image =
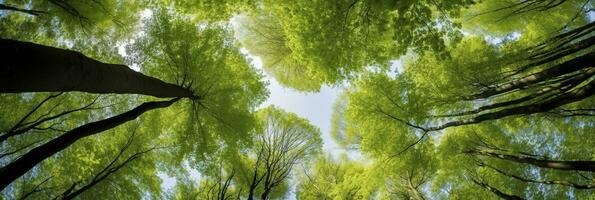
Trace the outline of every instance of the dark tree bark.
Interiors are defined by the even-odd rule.
[[[575,102],[580,101],[593,95],[595,88],[595,81],[591,81],[586,85],[573,91],[561,94],[554,98],[538,103],[521,106],[514,107],[501,110],[490,113],[481,114],[467,120],[458,121],[454,121],[446,123],[440,126],[428,128],[432,131],[445,129],[443,128],[479,123],[485,121],[498,119],[510,116],[521,115],[526,115],[546,112],[558,107],[571,103]]]
[[[537,113],[544,113],[564,105],[575,102],[580,101],[593,95],[595,91],[595,81],[591,80],[588,84],[574,90],[560,94],[553,98],[540,102],[527,105],[512,107],[492,112],[480,114],[466,119],[447,122],[437,126],[426,127],[414,124],[403,119],[397,117],[384,110],[376,107],[375,111],[401,123],[403,123],[413,128],[418,129],[424,132],[424,136],[429,132],[442,130],[447,128],[480,123],[486,121],[495,120],[512,116],[536,114]],[[415,143],[413,145],[420,141],[423,137]]]
[[[479,163],[479,166],[489,168],[505,176],[521,181],[528,183],[548,184],[549,185],[560,185],[572,187],[578,189],[591,189],[595,188],[595,183],[591,184],[578,184],[570,181],[562,180],[536,180],[528,178],[505,172],[502,170],[484,163]]]
[[[511,81],[507,83],[499,85],[491,89],[483,91],[480,93],[465,97],[463,98],[466,100],[471,100],[487,98],[496,95],[500,94],[517,89],[521,88],[540,82],[577,71],[585,68],[593,66],[593,63],[595,63],[595,51],[575,58],[558,65],[530,75],[520,78],[520,79]]]
[[[500,108],[504,108],[508,106],[520,105],[523,103],[529,102],[536,99],[543,99],[549,97],[554,96],[567,91],[578,85],[588,79],[595,74],[595,67],[591,67],[582,71],[578,74],[570,77],[560,82],[549,85],[541,89],[534,93],[527,95],[523,97],[507,101],[495,103],[483,106],[476,109],[453,114],[439,115],[434,115],[431,117],[458,117],[468,115],[478,114],[482,112],[496,109]]]
[[[267,200],[270,198],[268,198],[271,192],[272,188],[266,188],[265,190],[261,195],[261,199],[263,200]]]
[[[512,161],[517,163],[521,163],[533,165],[541,168],[545,168],[561,170],[574,171],[584,171],[595,172],[595,161],[572,161],[552,160],[537,158],[532,156],[522,155],[512,155],[499,153],[491,151],[481,150],[469,150],[464,152],[465,153],[478,155],[487,156],[504,160]]]
[[[471,179],[476,185],[480,186],[485,189],[493,193],[499,197],[503,199],[510,200],[523,200],[524,198],[514,195],[507,194],[494,187],[491,186],[486,183],[473,179]]]
[[[19,8],[12,6],[4,4],[0,4],[0,10],[7,10],[12,11],[19,12],[35,16],[46,13],[45,11],[36,10],[32,10]]]
[[[229,190],[232,183],[233,178],[235,175],[235,170],[232,170],[230,174],[223,181],[222,172],[220,171],[221,172],[217,175],[215,183],[214,183],[208,187],[206,200],[207,199],[222,200],[226,200],[231,198],[234,197],[230,194],[228,194],[228,190]],[[220,169],[221,170],[222,170],[222,165]]]
[[[0,171],[0,191],[2,190],[15,180],[30,170],[44,160],[65,149],[80,139],[108,130],[135,119],[144,113],[151,110],[168,107],[180,99],[178,98],[166,101],[162,101],[146,102],[135,108],[122,114],[98,121],[86,124],[69,131],[62,135],[44,144],[33,149],[16,160],[1,168]]]
[[[249,189],[248,200],[253,200],[254,198],[255,191],[257,187],[265,177],[265,174],[261,175],[258,174],[258,171],[261,163],[264,158],[263,157],[264,155],[263,146],[261,146],[260,150],[259,150],[256,162],[254,168],[254,173],[252,177],[251,183]]]
[[[0,39],[0,50],[3,54],[3,60],[0,66],[0,92],[5,93],[38,92],[59,92],[77,91],[95,93],[141,94],[164,98],[175,97],[183,97],[194,98],[193,92],[184,87],[164,82],[160,80],[135,71],[124,65],[103,63],[85,56],[79,52],[51,47],[32,43],[6,39]]]

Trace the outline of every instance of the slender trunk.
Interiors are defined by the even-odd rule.
[[[232,170],[231,174],[228,177],[224,183],[224,184],[220,192],[219,199],[220,200],[226,200],[228,196],[226,195],[232,180],[235,174],[235,171]]]
[[[510,200],[523,200],[523,198],[519,197],[519,196],[507,194],[494,187],[491,186],[485,183],[472,179],[472,181],[476,184],[489,191],[493,193],[499,197],[503,199]]]
[[[467,153],[488,156],[500,159],[507,160],[519,163],[523,163],[532,165],[543,168],[555,169],[559,170],[580,171],[584,171],[595,172],[595,161],[565,161],[555,160],[539,159],[531,156],[515,155],[511,155],[498,153],[490,151],[482,150],[472,150],[464,152]]]
[[[267,200],[270,194],[272,188],[266,188],[264,192],[263,192],[261,196],[261,200]]]
[[[249,194],[247,199],[250,200],[254,200],[254,189],[252,188],[250,188]]]
[[[573,42],[575,43],[566,46],[562,44],[557,47],[553,49],[547,50],[544,54],[543,52],[539,54],[529,57],[531,59],[536,59],[537,61],[527,64],[519,69],[518,74],[530,68],[554,61],[577,52],[588,48],[595,45],[595,36],[592,36],[586,39],[578,41],[568,41],[568,43]],[[587,34],[586,32],[582,34]],[[589,30],[592,31],[594,30]]]
[[[0,191],[2,190],[15,180],[27,172],[42,161],[50,157],[56,153],[67,148],[78,140],[85,137],[100,133],[135,119],[144,113],[151,110],[170,106],[175,102],[179,100],[179,97],[168,101],[164,101],[146,102],[131,110],[121,114],[102,120],[86,124],[78,127],[44,144],[33,149],[21,157],[5,166],[0,169]]]
[[[425,200],[425,197],[419,192],[418,188],[413,185],[411,178],[408,178],[407,181],[407,186],[410,191],[413,195],[414,198],[412,199],[419,200]]]
[[[254,198],[254,193],[258,183],[257,184],[256,178],[257,174],[256,173],[253,177],[253,179],[249,189],[248,200],[253,200]]]
[[[23,9],[19,8],[4,4],[0,4],[0,10],[7,10],[12,11],[19,12],[35,16],[38,16],[39,14],[43,14],[47,12],[38,10],[33,10]]]
[[[595,183],[591,184],[581,185],[583,184],[578,184],[573,182],[562,180],[537,180],[526,178],[505,172],[504,171],[489,165],[483,164],[479,166],[485,166],[505,176],[513,178],[517,180],[529,183],[547,184],[552,185],[560,185],[572,187],[578,189],[591,189],[595,188]]]
[[[549,79],[562,75],[571,73],[592,66],[595,61],[595,53],[593,52],[575,58],[558,65],[530,75],[524,77],[498,86],[492,89],[487,90],[480,93],[465,97],[463,98],[466,100],[472,100],[486,98],[524,87],[533,84]]]
[[[51,47],[37,44],[6,39],[0,39],[0,50],[3,54],[3,61],[0,65],[0,92],[5,93],[36,92],[77,91],[95,93],[141,94],[164,98],[175,97],[193,97],[193,93],[189,89],[162,81],[135,71],[124,65],[103,63],[85,56],[79,52]]]
[[[578,74],[574,76],[569,79],[550,85],[541,89],[534,93],[520,98],[502,102],[482,106],[474,110],[467,111],[453,114],[439,115],[433,115],[433,117],[457,117],[467,115],[477,114],[485,111],[523,103],[554,92],[565,92],[570,89],[578,85],[582,82],[588,79],[595,74],[595,67],[591,67],[586,69],[583,73]]]
[[[448,122],[439,126],[437,126],[426,128],[420,127],[425,131],[438,131],[446,128],[479,123],[485,121],[500,119],[506,117],[520,115],[527,115],[546,112],[558,107],[575,102],[580,101],[593,95],[595,91],[595,81],[592,80],[586,85],[569,92],[562,94],[559,96],[543,102],[521,106],[513,107],[489,113],[481,114],[469,119]]]
[[[261,149],[258,152],[258,154],[256,162],[254,166],[254,174],[252,177],[251,185],[250,186],[249,191],[248,200],[253,200],[254,198],[254,193],[256,189],[257,185],[258,186],[265,176],[264,175],[259,178],[258,177],[258,170],[261,162],[263,158],[263,148],[261,145]]]

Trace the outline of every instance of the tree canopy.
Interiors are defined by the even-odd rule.
[[[595,20],[595,2],[588,0],[276,0],[183,1],[113,0],[76,1],[72,0],[6,0],[0,3],[0,199],[417,199],[592,199],[595,195]],[[338,93],[326,125],[285,110],[269,94],[279,95],[279,91],[268,86],[278,83],[283,87],[306,95],[320,92],[324,86]],[[317,104],[301,108],[315,115],[322,115]]]

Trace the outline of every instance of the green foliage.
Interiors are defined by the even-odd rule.
[[[137,151],[159,147],[136,158],[101,182],[81,194],[81,198],[94,198],[108,195],[118,199],[161,198],[161,181],[155,174],[164,172],[175,177],[183,177],[187,172],[185,165],[205,166],[208,153],[223,149],[232,152],[250,145],[256,119],[252,113],[268,95],[260,73],[249,65],[249,61],[240,52],[229,28],[223,24],[194,25],[180,15],[171,21],[167,12],[155,10],[153,16],[145,16],[141,29],[146,34],[134,35],[136,42],[127,45],[128,55],[125,60],[133,66],[139,66],[144,74],[153,75],[159,79],[190,87],[200,98],[189,100],[183,100],[167,109],[148,113],[138,120],[140,127],[133,143],[115,163],[120,163]],[[48,160],[20,179],[5,191],[8,198],[19,198],[31,191],[35,198],[57,197],[75,183],[77,189],[90,182],[99,171],[110,163],[125,141],[130,129],[119,127],[95,137],[84,139]],[[19,150],[15,154],[2,158],[3,164],[7,163],[33,147],[43,143],[67,130],[123,112],[150,98],[131,96],[112,97],[108,98],[101,96],[97,108],[73,113],[43,124],[42,128],[49,129],[9,139],[9,145],[1,148],[3,153]],[[15,113],[2,120],[2,131],[8,130],[23,116],[46,96],[31,94],[3,95],[1,105],[23,105],[18,110],[13,107],[2,106],[2,113]],[[89,102],[91,97],[76,93],[53,99],[30,116],[29,120],[41,118],[80,107]],[[109,60],[110,56],[102,53],[108,46],[118,42],[118,38],[108,42],[99,42],[100,46],[87,46],[84,51]],[[49,43],[56,43],[50,38],[41,38]],[[88,45],[77,41],[76,45]],[[114,190],[125,191],[114,194]]]
[[[4,4],[20,8],[33,10],[42,12],[36,16],[14,11],[7,11],[9,13],[0,17],[0,21],[4,23],[9,22],[9,24],[3,32],[12,33],[7,37],[18,39],[36,40],[44,38],[50,38],[49,44],[63,44],[61,40],[73,41],[80,40],[85,43],[98,42],[89,40],[111,40],[129,37],[133,30],[143,8],[144,2],[140,0],[128,1],[106,0],[85,1],[65,0],[32,1],[12,0],[2,2]]]
[[[265,191],[270,190],[268,197],[272,199],[280,199],[286,195],[290,188],[289,180],[299,164],[306,165],[317,156],[321,147],[320,131],[306,120],[292,113],[287,112],[272,106],[260,110],[256,113],[259,125],[254,131],[256,135],[252,137],[254,145],[233,151],[226,149],[220,149],[209,156],[210,160],[205,167],[198,167],[201,173],[200,182],[195,182],[184,176],[173,190],[168,192],[168,198],[175,199],[197,199],[248,198],[252,187],[254,197],[260,197]]]
[[[40,199],[54,198],[65,192],[75,183],[77,189],[88,183],[112,162],[116,165],[123,163],[134,154],[155,147],[159,147],[158,141],[150,140],[157,134],[149,129],[142,127],[141,123],[129,123],[124,126],[105,133],[96,137],[84,139],[76,143],[72,147],[49,159],[37,166],[32,173],[27,174],[13,184],[12,188],[4,190],[10,194],[4,193],[6,198],[13,199],[25,198]],[[104,96],[77,94],[63,94],[46,102],[24,122],[30,122],[50,116],[54,116],[68,110],[80,108],[89,105],[88,109],[74,112],[63,118],[48,121],[32,131],[25,134],[11,138],[6,141],[7,145],[2,147],[2,154],[18,150],[14,154],[2,155],[2,162],[7,163],[34,147],[62,134],[63,130],[68,130],[86,123],[109,116],[109,113],[118,113],[128,109],[124,99],[113,96]],[[97,184],[80,196],[87,198],[94,198],[98,195],[112,195],[116,198],[125,199],[136,199],[149,193],[153,197],[159,197],[161,192],[160,179],[154,175],[157,171],[157,161],[152,153],[146,153],[127,163],[125,168],[118,169],[105,180]],[[15,124],[43,99],[49,95],[43,94],[24,94],[22,95],[3,95],[2,102],[7,102],[24,105],[23,109],[16,109],[2,106],[2,113],[15,113],[7,118],[1,129],[6,130]],[[127,191],[129,192],[113,194],[113,190]],[[157,152],[162,149],[151,150]],[[122,149],[121,155],[117,156]]]
[[[211,21],[225,21],[238,14],[243,11],[253,9],[256,7],[257,1],[253,0],[207,0],[195,1],[177,0],[173,0],[173,4],[178,12],[182,12],[187,13],[194,16],[200,20]]]
[[[593,199],[595,183],[593,171],[577,169],[567,170],[535,164],[541,162],[595,161],[595,133],[593,88],[595,69],[592,64],[595,25],[592,20],[594,2],[585,0],[402,0],[311,0],[141,1],[105,0],[83,1],[59,0],[37,1],[6,0],[1,3],[30,11],[0,10],[0,37],[71,49],[106,63],[125,63],[143,74],[190,89],[196,97],[181,99],[171,106],[145,113],[138,118],[99,134],[84,138],[40,163],[1,192],[2,199],[54,199],[85,189],[77,199],[229,199],[267,196],[271,199],[391,199],[496,199],[507,195],[530,199]],[[0,135],[41,122],[30,129],[0,142],[0,167],[5,166],[31,150],[77,127],[118,115],[155,98],[135,95],[67,93],[46,93],[0,94]],[[249,56],[261,57],[263,70],[284,86],[307,92],[318,92],[322,85],[344,84],[346,88],[333,107],[330,136],[343,148],[357,149],[363,158],[353,160],[347,155],[321,154],[323,142],[319,128],[295,114],[274,106],[262,108],[261,104],[268,98],[267,84],[261,71],[250,64]],[[171,188],[166,188],[159,176],[165,174],[177,180]],[[397,60],[404,65],[396,74],[389,73],[390,63]]]
[[[374,197],[374,191],[370,191],[376,184],[373,178],[369,176],[367,172],[369,169],[356,162],[350,161],[343,157],[335,161],[330,155],[320,156],[310,169],[305,169],[300,173],[296,196],[300,199],[368,199]]]
[[[443,51],[446,35],[457,34],[457,24],[453,24],[448,17],[457,17],[461,6],[469,5],[473,1],[452,1],[437,3],[433,1],[400,1],[399,3],[387,1],[322,1],[265,1],[262,9],[248,16],[246,33],[242,40],[247,49],[253,54],[262,57],[264,61],[264,68],[284,85],[306,91],[318,91],[321,84],[335,84],[354,75],[354,73],[363,71],[369,66],[375,66],[386,70],[390,61],[398,58],[410,49],[420,52],[428,50]]]
[[[247,59],[240,53],[227,27],[220,25],[196,25],[178,15],[170,14],[166,11],[156,11],[153,16],[145,21],[146,34],[129,47],[131,63],[138,63],[142,71],[166,81],[189,87],[200,98],[180,106],[179,110],[164,114],[157,118],[177,118],[177,123],[181,124],[174,129],[178,136],[175,143],[181,146],[179,161],[184,160],[184,154],[191,154],[193,158],[201,158],[220,147],[219,140],[230,146],[245,145],[246,140],[240,138],[250,138],[249,132],[255,122],[251,113],[268,95],[265,88],[266,84],[261,81],[261,74],[250,66]]]
[[[522,37],[532,40],[544,39],[548,37],[562,29],[570,28],[574,28],[588,22],[587,16],[589,12],[585,12],[588,8],[593,6],[591,1],[573,0],[561,1],[557,1],[551,4],[552,5],[562,2],[561,4],[547,9],[549,1],[535,1],[530,4],[517,1],[509,0],[486,0],[479,4],[476,4],[463,11],[464,29],[482,34],[488,34],[494,36],[501,36],[509,34],[513,32],[520,32],[524,33]]]
[[[333,112],[331,118],[331,131],[330,133],[332,137],[337,143],[343,147],[349,147],[358,144],[360,139],[358,135],[352,131],[347,131],[349,124],[345,120],[345,111],[347,107],[348,103],[348,96],[344,93],[339,96],[335,102],[333,106]]]

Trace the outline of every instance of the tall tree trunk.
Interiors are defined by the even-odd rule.
[[[175,97],[193,97],[193,93],[189,89],[162,81],[135,71],[124,65],[103,63],[85,56],[79,52],[51,47],[32,43],[6,39],[0,39],[0,50],[3,54],[3,59],[0,65],[0,92],[5,93],[36,92],[79,91],[83,92],[96,93],[141,94],[164,98]]]
[[[251,187],[248,195],[248,199],[247,197],[248,200],[253,200],[254,198],[254,189],[252,188]]]
[[[261,200],[267,200],[269,196],[272,189],[273,188],[265,188],[265,190],[262,194],[261,196]]]
[[[486,121],[500,119],[506,117],[520,115],[527,115],[546,112],[564,105],[582,100],[592,96],[595,91],[595,80],[591,80],[588,84],[569,92],[561,94],[554,98],[549,99],[545,101],[532,104],[513,107],[493,112],[478,115],[469,119],[448,122],[441,125],[422,129],[425,131],[436,131],[451,127],[473,124],[475,124]]]
[[[503,175],[511,178],[528,183],[548,184],[551,185],[560,185],[572,187],[578,189],[594,189],[595,187],[595,183],[589,184],[578,184],[574,182],[563,180],[538,180],[527,178],[513,174],[505,172],[502,170],[484,163],[482,163],[478,166],[484,166],[489,168]]]
[[[0,10],[5,10],[19,12],[35,16],[39,16],[37,15],[47,13],[44,11],[37,10],[33,10],[23,9],[19,8],[5,4],[1,4],[0,2]]]
[[[151,110],[170,106],[180,99],[178,98],[166,101],[162,101],[146,102],[131,110],[116,116],[83,125],[71,130],[64,134],[44,144],[33,149],[16,160],[1,168],[0,173],[0,191],[2,190],[15,180],[27,172],[42,161],[65,149],[80,139],[89,136],[100,133],[135,119],[144,113]]]
[[[422,193],[418,190],[418,187],[414,186],[412,182],[411,178],[410,176],[407,180],[407,188],[411,193],[413,197],[412,198],[412,199],[417,200],[425,200],[425,198]]]
[[[487,184],[488,183],[481,182],[472,178],[471,180],[476,184],[489,191],[493,193],[499,197],[503,199],[510,200],[523,200],[524,198],[515,195],[511,195],[503,192],[498,189]]]
[[[483,150],[471,150],[469,151],[465,151],[465,153],[487,156],[505,160],[513,161],[514,162],[528,164],[543,168],[555,169],[559,170],[582,171],[586,171],[595,172],[595,161],[567,161],[555,160],[539,159],[531,156],[517,155],[511,155],[499,153]]]
[[[255,170],[255,174],[254,174],[252,182],[249,188],[248,200],[253,200],[254,198],[254,193],[256,189],[258,183],[257,182],[257,177],[256,179],[257,175]]]
[[[473,100],[486,98],[520,88],[533,84],[557,77],[562,75],[571,73],[589,67],[593,66],[593,63],[595,63],[595,51],[587,54],[580,56],[550,68],[544,70],[507,83],[502,84],[495,87],[470,96],[463,97],[463,99],[468,100]]]
[[[504,109],[488,113],[480,114],[467,119],[452,121],[447,122],[437,126],[425,127],[411,123],[403,119],[397,117],[381,109],[374,110],[390,118],[414,128],[421,130],[425,133],[442,130],[447,128],[480,123],[486,121],[495,120],[507,117],[521,115],[527,115],[546,112],[564,105],[582,100],[591,97],[595,92],[595,80],[593,80],[581,87],[565,93],[560,94],[556,97],[540,102],[527,105],[518,106]],[[421,141],[422,137],[418,142]]]

